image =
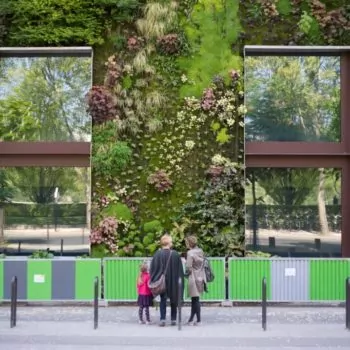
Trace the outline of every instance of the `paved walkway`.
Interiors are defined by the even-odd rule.
[[[202,313],[204,322],[200,327],[183,326],[180,332],[177,327],[158,328],[157,324],[147,326],[137,324],[137,310],[133,307],[100,307],[100,321],[98,330],[93,330],[93,311],[91,307],[19,307],[18,312],[18,323],[16,328],[9,329],[9,307],[0,307],[0,350],[39,350],[43,349],[58,350],[90,350],[94,349],[103,350],[115,349],[136,350],[180,350],[184,349],[225,350],[231,349],[252,350],[296,349],[309,350],[319,349],[324,350],[338,349],[345,350],[350,350],[350,331],[346,331],[344,325],[344,308],[268,308],[268,328],[265,333],[261,327],[261,308],[247,307],[224,308],[220,307],[203,307]],[[156,322],[158,318],[158,312],[153,308],[151,315]],[[189,308],[184,308],[183,313],[184,319],[188,318]]]

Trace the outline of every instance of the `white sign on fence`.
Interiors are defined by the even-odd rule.
[[[38,275],[34,275],[34,283],[45,283],[45,275],[44,275],[36,274]]]
[[[285,277],[295,277],[296,275],[296,269],[294,268],[285,268]]]

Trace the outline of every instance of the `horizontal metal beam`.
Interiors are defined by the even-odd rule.
[[[247,56],[339,56],[345,53],[350,53],[350,46],[311,46],[277,45],[270,46],[250,45],[246,45],[244,48],[244,55]]]
[[[85,47],[6,47],[0,48],[0,57],[41,57],[54,56],[83,57],[92,57],[93,51],[92,47]]]
[[[275,141],[263,142],[246,142],[245,147],[245,155],[280,156],[288,156],[301,155],[306,157],[311,156],[349,156],[350,154],[346,152],[345,144],[340,142],[341,143],[331,142],[279,142]]]
[[[91,152],[91,142],[26,142],[22,142],[0,142],[0,157],[7,155],[63,155],[68,157],[72,155],[80,155],[89,156]]]

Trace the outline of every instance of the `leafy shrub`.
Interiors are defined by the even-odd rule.
[[[160,192],[164,192],[169,191],[172,187],[173,184],[167,173],[163,170],[159,170],[149,176],[147,180],[149,184],[154,185],[155,189]]]
[[[161,222],[158,220],[152,220],[154,221],[146,222],[144,225],[144,232],[146,233],[153,232],[153,233],[157,232],[161,232],[163,229]]]
[[[96,175],[105,177],[107,179],[112,177],[117,174],[122,170],[123,170],[130,160],[132,154],[132,150],[129,147],[126,142],[118,141],[114,143],[96,144],[94,146],[94,150],[92,158],[93,166],[93,170]]]
[[[243,167],[233,164],[225,164],[223,168],[222,172],[214,177],[210,177],[206,184],[197,192],[193,202],[185,205],[184,206],[180,215],[179,224],[185,224],[184,232],[188,233],[197,234],[200,241],[206,253],[212,256],[234,255],[238,251],[242,251],[244,240],[244,171]]]
[[[97,227],[93,229],[90,235],[90,244],[95,245],[104,244],[111,253],[115,253],[117,249],[117,234],[118,222],[115,218],[111,217],[107,217],[100,221]]]
[[[129,221],[132,220],[133,215],[131,211],[128,206],[122,203],[113,203],[109,205],[102,211],[102,215],[111,216],[115,217],[119,220],[125,221]]]
[[[106,87],[102,86],[93,86],[87,95],[88,112],[92,118],[93,124],[97,125],[116,118],[117,114],[117,106],[116,101],[114,97]]]
[[[50,259],[54,258],[54,256],[51,252],[42,250],[40,250],[33,252],[29,257],[29,258],[34,259]]]
[[[170,33],[172,34],[168,34],[161,37],[157,40],[157,45],[160,52],[167,55],[173,55],[179,53],[181,49],[181,41],[177,33]]]
[[[142,1],[134,0],[58,0],[42,1],[20,0],[8,0],[0,2],[0,14],[6,14],[6,19],[9,23],[8,30],[8,41],[9,45],[27,46],[54,45],[75,45],[86,44],[90,45],[101,44],[105,41],[105,32],[111,28],[112,20],[119,21],[132,21],[137,13],[137,9],[140,5]]]

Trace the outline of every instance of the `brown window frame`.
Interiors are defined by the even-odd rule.
[[[245,142],[245,164],[247,168],[262,167],[298,167],[337,168],[341,169],[341,213],[342,217],[341,232],[341,251],[342,257],[350,257],[350,203],[349,199],[350,189],[350,76],[350,46],[245,46],[244,52],[245,56],[340,56],[341,120],[341,142],[263,142],[249,141]]]
[[[0,142],[0,167],[15,167],[34,166],[85,167],[90,167],[91,142],[51,142],[47,141],[41,142],[24,142],[15,141],[11,142]],[[56,48],[50,47],[25,48],[15,47],[8,47],[6,48],[0,48],[0,59],[4,57],[90,57],[93,61],[93,51],[91,47],[60,47]]]

